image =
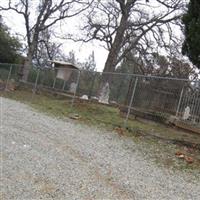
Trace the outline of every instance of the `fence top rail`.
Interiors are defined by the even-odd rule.
[[[97,73],[106,74],[121,75],[131,76],[134,77],[143,78],[158,79],[174,80],[175,82],[175,80],[179,81],[192,82],[200,82],[200,80],[193,80],[181,78],[169,77],[156,76],[152,75],[146,75],[138,74],[126,73],[110,72],[95,72]]]
[[[200,82],[200,80],[192,80],[183,78],[169,77],[160,76],[150,75],[135,74],[131,73],[127,73],[113,72],[106,72],[92,71],[81,69],[80,70],[68,68],[54,68],[56,67],[52,68],[47,68],[41,69],[43,68],[37,67],[36,65],[31,67],[36,67],[37,70],[53,70],[62,69],[75,71],[79,71],[80,73],[85,71],[86,72],[94,73],[105,74],[116,75],[129,76],[141,78],[156,79],[168,80],[177,81],[191,82],[196,83]],[[20,64],[4,63],[0,63],[0,65],[4,65],[17,66],[21,66],[24,64]]]

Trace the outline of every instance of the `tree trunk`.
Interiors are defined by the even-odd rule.
[[[106,83],[107,83],[111,84],[113,75],[109,73],[105,73],[108,72],[114,72],[117,64],[118,64],[118,56],[120,52],[122,46],[122,42],[124,37],[124,35],[126,28],[128,18],[128,14],[125,14],[124,16],[123,14],[115,37],[111,48],[108,55],[104,68],[102,76],[102,78],[98,94],[100,95],[102,91],[102,87],[103,89]]]
[[[28,80],[29,73],[32,65],[33,53],[32,52],[34,51],[30,50],[34,48],[30,47],[29,52],[28,51],[27,57],[24,63],[23,69],[23,73],[22,80],[25,82],[29,81]]]
[[[122,42],[124,37],[125,29],[126,31],[126,26],[128,18],[128,15],[122,15],[122,16],[119,27],[118,28],[116,35],[111,48],[108,55],[104,68],[103,72],[111,72],[115,71],[115,68],[117,64],[118,60],[118,56],[120,52],[122,46]]]

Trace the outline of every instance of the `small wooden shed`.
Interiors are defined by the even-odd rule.
[[[71,63],[60,61],[50,61],[54,68],[56,72],[56,78],[64,80],[64,81],[68,81],[73,71],[77,71],[75,70],[79,71],[80,69],[76,66]]]

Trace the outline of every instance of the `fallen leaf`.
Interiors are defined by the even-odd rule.
[[[182,152],[179,151],[175,153],[176,157],[179,158],[183,159],[185,156]]]
[[[178,150],[175,154],[176,156],[183,155],[183,153],[179,151]]]
[[[115,130],[120,136],[124,136],[125,134],[124,135],[124,130],[122,128],[118,127],[116,127]]]
[[[185,156],[185,159],[187,163],[191,164],[195,161],[194,160],[192,157],[186,156]]]
[[[183,155],[180,155],[176,157],[183,159],[184,159],[185,156]]]

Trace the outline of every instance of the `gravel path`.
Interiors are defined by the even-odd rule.
[[[187,173],[174,171],[159,167],[154,163],[145,159],[137,148],[139,144],[136,144],[128,138],[121,138],[115,133],[109,132],[73,122],[69,120],[63,120],[51,117],[35,111],[28,106],[15,101],[2,98],[3,122],[3,130],[1,130],[1,137],[2,141],[1,145],[2,151],[1,159],[3,162],[3,173],[1,179],[1,195],[2,199],[17,200],[32,200],[47,199],[64,200],[83,199],[87,200],[92,199],[122,199],[120,200],[131,199],[141,200],[146,199],[159,200],[170,199],[179,200],[200,199],[200,184],[197,177],[199,174],[192,175]]]

